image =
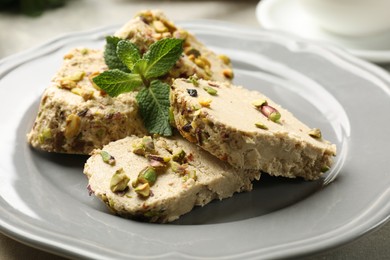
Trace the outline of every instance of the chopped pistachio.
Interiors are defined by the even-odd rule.
[[[145,155],[145,151],[144,146],[142,142],[142,140],[136,140],[136,141],[132,143],[133,153],[139,155]]]
[[[50,128],[47,128],[43,129],[40,133],[38,137],[39,139],[39,143],[43,144],[46,140],[51,139],[52,137],[51,129]]]
[[[325,172],[324,173],[328,171],[330,168],[329,166],[325,165],[324,165],[321,170],[321,172]]]
[[[189,82],[190,82],[196,87],[200,86],[199,85],[198,78],[196,74],[193,75],[188,78]]]
[[[267,105],[267,101],[263,99],[256,99],[258,100],[254,100],[252,103],[252,105],[256,107],[257,108],[259,108],[264,105]]]
[[[185,52],[185,54],[189,56],[190,55],[194,55],[195,58],[199,57],[200,55],[201,57],[201,53],[199,52],[200,51],[192,47],[187,47],[189,48],[186,48],[184,52]]]
[[[135,188],[134,191],[139,195],[145,198],[150,196],[150,187],[149,183],[144,183],[140,185]]]
[[[75,87],[71,89],[71,91],[72,93],[77,95],[82,96],[83,92],[83,90],[81,88]]]
[[[106,151],[102,150],[100,153],[101,156],[103,161],[108,164],[111,165],[115,165],[116,162],[114,157],[111,155]]]
[[[156,155],[148,154],[147,157],[149,161],[150,166],[151,166],[157,169],[164,168],[167,166],[167,162],[171,161],[169,157],[164,157]]]
[[[154,152],[154,143],[152,137],[148,136],[144,136],[142,139],[142,143],[145,149],[145,151],[149,153]]]
[[[157,155],[149,154],[148,153],[147,158],[150,160],[154,160],[165,163],[167,163],[172,159],[169,157],[165,157]]]
[[[78,82],[82,80],[85,75],[85,72],[83,71],[79,71],[69,76],[68,76],[64,78],[72,81],[77,82]]]
[[[203,107],[210,107],[212,100],[208,98],[201,97],[199,98],[198,99],[198,103]]]
[[[180,175],[185,175],[187,171],[188,165],[189,164],[180,164],[174,161],[172,162],[171,163],[171,167],[172,171]]]
[[[215,96],[213,95],[217,95],[217,90],[211,87],[207,86],[206,85],[203,89],[209,94]]]
[[[168,30],[168,29],[162,22],[158,20],[154,20],[153,22],[153,26],[156,31],[156,32],[161,33],[167,32]]]
[[[260,109],[261,113],[267,117],[269,119],[274,122],[278,122],[281,117],[281,114],[274,108],[268,105],[264,105],[260,107]]]
[[[194,62],[197,66],[201,68],[205,68],[207,64],[206,63],[203,59],[199,58],[195,58]]]
[[[85,55],[89,53],[89,50],[86,48],[84,48],[80,50],[81,54],[84,55]]]
[[[319,139],[322,137],[322,133],[321,133],[320,129],[316,128],[314,128],[310,130],[308,134],[310,134],[308,135],[314,138]]]
[[[171,106],[169,109],[169,122],[171,126],[176,127],[176,124],[174,116],[173,109]]]
[[[264,130],[267,130],[269,128],[267,126],[260,122],[256,122],[255,125],[257,127]]]
[[[139,173],[137,180],[138,180],[138,183],[149,183],[150,187],[151,186],[156,182],[157,178],[157,174],[156,170],[152,167],[149,166],[145,168]]]
[[[150,136],[146,136],[139,140],[136,141],[132,143],[133,149],[133,153],[140,155],[144,155],[146,154],[153,153],[154,151],[154,144],[153,140]]]
[[[74,114],[70,114],[66,119],[66,124],[65,128],[64,135],[67,139],[72,138],[76,136],[80,133],[81,121],[80,117]]]
[[[117,170],[112,177],[110,183],[110,188],[112,192],[117,192],[126,190],[128,187],[128,183],[130,180],[130,179],[125,173],[123,169],[124,168],[121,168]]]
[[[173,153],[172,160],[181,164],[183,163],[186,156],[186,152],[185,151],[181,149],[181,150],[174,154]]]
[[[220,55],[217,57],[222,60],[224,64],[229,65],[231,62],[230,58],[228,56],[224,55]]]
[[[77,85],[75,81],[67,79],[61,79],[59,83],[59,87],[62,88],[70,90],[76,87],[76,85]]]

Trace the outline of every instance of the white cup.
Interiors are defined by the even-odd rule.
[[[390,0],[300,0],[301,5],[317,24],[324,29],[337,34],[352,36],[365,36],[382,32],[390,29]]]

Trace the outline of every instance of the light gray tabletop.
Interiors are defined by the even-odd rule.
[[[138,11],[144,9],[162,9],[172,19],[176,21],[200,19],[212,19],[232,22],[255,28],[260,28],[255,16],[256,1],[181,1],[177,0],[171,1],[153,1],[119,0],[104,1],[88,0],[69,0],[65,6],[54,10],[46,11],[42,16],[35,18],[28,17],[23,15],[0,12],[0,59],[46,42],[54,37],[67,33],[91,29],[98,27],[115,24],[121,24],[127,21]],[[344,246],[306,258],[307,259],[390,259],[390,223],[388,223]],[[27,257],[31,259],[62,259],[64,258],[24,245],[0,233],[0,259],[23,259]],[[383,68],[390,69],[389,65]]]

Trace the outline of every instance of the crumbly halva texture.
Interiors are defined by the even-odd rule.
[[[101,147],[111,141],[120,139],[130,135],[137,135],[142,136],[147,133],[139,116],[135,97],[135,93],[125,93],[113,99],[93,85],[92,78],[107,69],[103,57],[102,51],[89,49],[74,49],[65,55],[63,65],[54,77],[50,85],[43,93],[35,122],[31,131],[27,137],[29,142],[33,147],[50,152],[80,154],[89,154],[93,149]]]
[[[94,150],[91,156],[85,164],[84,172],[89,180],[89,190],[103,201],[116,214],[125,217],[145,221],[162,223],[174,221],[184,214],[192,210],[193,206],[203,206],[215,199],[222,199],[230,197],[236,192],[250,191],[252,187],[252,180],[260,178],[260,172],[251,170],[237,170],[179,136],[168,138],[157,137],[153,139],[149,137],[140,138],[132,136],[108,144],[101,149]]]
[[[336,146],[323,139],[318,129],[313,130],[297,119],[289,112],[259,92],[248,90],[233,84],[201,80],[175,79],[171,89],[171,104],[177,128],[186,139],[197,144],[215,156],[237,168],[252,169],[258,169],[271,175],[288,177],[292,178],[301,177],[307,180],[318,179],[332,164],[332,160],[336,153]]]
[[[229,81],[234,77],[230,60],[226,55],[217,55],[203,44],[196,39],[195,36],[187,31],[176,26],[172,21],[168,20],[164,13],[159,10],[148,10],[140,12],[131,20],[120,28],[114,35],[120,38],[128,39],[137,45],[142,53],[145,52],[152,43],[163,38],[178,38],[184,40],[184,50],[182,56],[168,75],[168,78],[177,78],[181,77],[185,78],[194,75],[204,79],[211,79],[219,81]]]
[[[93,77],[108,69],[104,61],[102,51],[83,48],[72,50],[64,56],[64,63],[53,79],[49,87],[45,90],[41,99],[39,111],[32,130],[28,135],[28,142],[35,148],[51,152],[78,154],[89,154],[94,148],[99,148],[108,143],[130,135],[142,136],[148,134],[138,113],[138,108],[135,98],[136,93],[126,93],[114,98],[109,97],[92,82]],[[141,52],[145,52],[152,43],[162,38],[171,37],[185,38],[185,52],[169,74],[164,80],[170,83],[172,78],[179,76],[189,76],[195,74],[201,77],[228,81],[232,78],[230,62],[226,56],[219,57],[196,40],[194,36],[183,30],[179,29],[159,11],[144,11],[137,15],[117,32],[116,36],[128,39],[137,45]]]

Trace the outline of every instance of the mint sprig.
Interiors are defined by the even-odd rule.
[[[123,93],[135,90],[139,90],[136,99],[146,128],[150,133],[154,133],[166,136],[172,135],[172,130],[169,121],[169,106],[170,108],[169,96],[170,86],[157,79],[168,73],[180,57],[183,51],[183,40],[171,38],[162,39],[152,44],[147,52],[142,55],[135,44],[127,40],[123,40],[113,36],[106,37],[107,42],[104,54],[105,61],[110,70],[104,72],[93,79],[94,83],[109,95],[113,97],[117,96]]]
[[[149,132],[153,133],[157,133],[166,136],[172,136],[172,131],[171,126],[169,122],[169,110],[170,104],[169,99],[170,87],[168,84],[164,83],[159,80],[155,80],[151,82],[150,87],[141,89],[139,93],[137,94],[136,99],[139,105],[139,108],[144,121],[145,126]]]

